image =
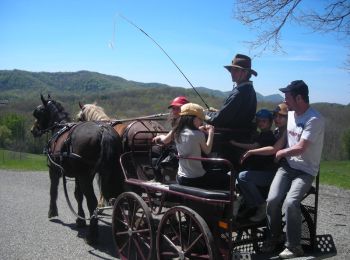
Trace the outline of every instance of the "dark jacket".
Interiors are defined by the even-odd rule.
[[[252,82],[249,81],[241,84],[234,88],[229,96],[226,100],[223,106],[219,111],[215,112],[207,112],[207,116],[211,117],[206,122],[218,128],[243,129],[250,129],[255,116],[257,104],[256,95]]]

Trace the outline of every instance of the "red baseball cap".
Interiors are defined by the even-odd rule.
[[[174,106],[180,107],[185,104],[190,102],[188,100],[185,96],[178,96],[180,97],[176,97],[171,103],[168,108],[169,109],[173,107]]]

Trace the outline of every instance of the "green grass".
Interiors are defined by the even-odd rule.
[[[0,149],[0,169],[16,170],[27,171],[46,171],[48,170],[46,156],[44,155],[40,155],[18,152],[16,152]]]
[[[0,149],[0,169],[6,169],[26,171],[47,171],[47,160],[45,155],[39,155],[24,153],[14,152],[6,150]],[[350,161],[322,161],[321,164],[320,183],[335,186],[346,189],[350,189]]]
[[[321,162],[320,173],[320,183],[325,184],[331,185],[346,189],[350,189],[350,162],[349,160],[347,161],[325,161]]]

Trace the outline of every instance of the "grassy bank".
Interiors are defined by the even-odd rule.
[[[321,162],[320,173],[320,183],[325,184],[336,186],[341,188],[350,189],[350,162],[349,160],[347,161],[325,161]]]
[[[18,170],[25,171],[46,171],[48,170],[46,157],[45,155],[27,154],[29,153],[16,152],[0,149],[0,169]]]
[[[6,169],[26,171],[48,171],[46,157],[45,155],[37,155],[25,153],[14,152],[0,149],[0,169]],[[321,164],[321,170],[320,181],[322,184],[326,184],[336,186],[341,188],[350,189],[350,161],[323,161]]]

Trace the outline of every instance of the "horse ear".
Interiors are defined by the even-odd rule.
[[[41,100],[44,106],[48,105],[47,104],[47,99],[46,101],[44,97],[41,93]]]
[[[79,100],[79,106],[82,111],[84,107],[84,106]]]
[[[48,100],[51,100],[51,97],[49,93],[48,96]]]

